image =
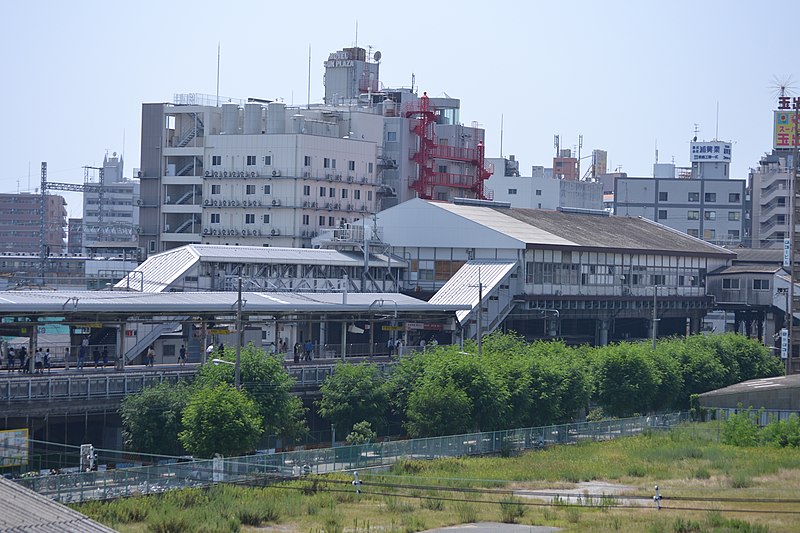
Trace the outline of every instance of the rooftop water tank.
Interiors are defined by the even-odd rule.
[[[277,102],[268,103],[267,112],[267,121],[266,130],[267,134],[280,134],[285,133],[286,109],[285,104]]]
[[[252,135],[262,133],[262,108],[261,104],[255,103],[246,103],[244,111],[244,134]]]
[[[235,103],[229,102],[222,104],[222,127],[221,134],[234,134],[238,133],[239,106]]]

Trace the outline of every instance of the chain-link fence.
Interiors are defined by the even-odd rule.
[[[263,482],[269,479],[290,479],[313,473],[318,474],[391,465],[401,459],[427,460],[436,458],[505,453],[542,448],[554,445],[605,440],[634,435],[647,430],[669,429],[690,419],[686,412],[622,419],[586,422],[428,438],[390,441],[368,444],[204,460],[193,460],[148,466],[99,470],[94,472],[75,472],[24,478],[17,481],[30,489],[64,503],[68,503],[158,493],[181,488],[205,486],[216,483],[240,483]]]

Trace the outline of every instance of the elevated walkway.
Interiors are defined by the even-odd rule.
[[[429,303],[451,305],[469,305],[470,309],[455,312],[458,322],[465,329],[465,338],[476,338],[478,331],[478,306],[481,299],[484,310],[482,317],[482,333],[487,334],[495,330],[511,311],[515,305],[511,285],[513,275],[517,269],[518,262],[514,260],[470,260],[432,297]]]

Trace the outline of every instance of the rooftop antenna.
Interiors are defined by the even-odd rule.
[[[307,100],[307,109],[310,109],[310,102],[311,82],[311,61],[312,57],[311,52],[311,46],[309,43],[308,62],[308,77]]]
[[[500,138],[500,158],[503,158],[503,145],[504,123],[504,116],[501,112]]]
[[[655,163],[658,164],[659,156],[657,140],[657,137],[655,140]]]
[[[355,23],[355,42],[354,47],[357,48],[358,46],[358,20],[356,20]]]
[[[784,97],[792,95],[794,93],[795,85],[791,75],[786,75],[780,76],[774,75],[772,78],[772,85],[768,88],[772,89],[772,93],[773,99],[777,99],[779,97]]]
[[[719,137],[718,136],[719,116],[719,102],[717,99],[716,106],[716,115],[715,130],[715,134],[714,141],[717,141]]]
[[[694,135],[693,142],[697,142],[698,136],[699,131],[700,131],[698,123],[694,123]]]
[[[555,157],[559,157],[560,151],[560,137],[557,133],[554,136],[554,141],[555,153],[556,151]]]
[[[415,79],[415,75],[412,71],[411,82],[411,92],[414,93]]]
[[[216,88],[216,106],[219,107],[219,91],[220,69],[220,48],[221,50],[220,42],[218,42],[218,50],[217,65]]]

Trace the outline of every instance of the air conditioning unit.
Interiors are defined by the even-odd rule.
[[[213,200],[213,205],[215,206],[219,206],[219,200]]]
[[[348,211],[352,211],[352,206],[351,204],[347,204],[347,209]]]
[[[333,174],[326,174],[326,179],[331,180],[335,177],[334,176]]]
[[[335,177],[336,182],[337,181],[341,181],[342,180],[342,176],[341,174],[337,174]]]
[[[361,183],[366,183],[366,177],[362,177],[361,179]]]
[[[220,175],[219,171],[213,171],[213,176],[215,177],[219,177]]]
[[[228,205],[228,201],[227,200],[223,200],[222,202],[222,206],[225,207],[229,206]]]
[[[310,205],[310,207],[312,207],[316,208],[317,206],[317,202],[311,202]]]
[[[203,230],[203,234],[205,235],[209,235],[211,232],[212,231],[208,228],[204,228]]]
[[[354,179],[354,177],[349,175],[348,174],[347,180],[348,182],[352,182]]]
[[[136,202],[137,206],[141,206],[142,205],[142,201],[141,199],[137,199]]]
[[[256,231],[258,236],[261,236],[262,234],[261,230],[259,229],[257,230]]]
[[[279,230],[277,229],[273,229],[270,231],[270,235],[272,236],[276,236],[279,235]]]
[[[228,171],[223,171],[222,173],[222,177],[228,177]]]
[[[205,199],[207,200],[204,200],[204,205],[207,206],[211,205],[211,201],[209,199]]]
[[[246,173],[243,171],[239,171],[238,173],[238,177],[246,177]]]
[[[280,206],[281,204],[281,203],[280,199],[273,199],[272,204],[272,205],[276,206]]]
[[[325,203],[325,208],[330,209],[331,209],[331,203]]]
[[[303,237],[307,237],[308,236],[308,232],[307,230],[303,230],[301,233],[302,238]]]
[[[221,233],[223,236],[227,236],[228,235],[228,231],[227,229],[223,229],[222,231],[221,229]]]
[[[259,207],[263,205],[262,204],[261,200],[259,200],[258,199],[257,204]]]
[[[279,177],[281,175],[279,170],[273,170],[272,172],[272,176],[275,177]]]
[[[303,177],[305,178],[309,178],[310,176],[310,172],[308,171],[304,171],[303,173]]]
[[[339,208],[340,210],[340,205],[341,204],[338,203],[334,204],[333,208],[338,210]]]
[[[205,177],[210,177],[212,175],[211,171],[207,171],[209,170],[205,171],[205,174],[204,172]]]
[[[212,235],[217,236],[221,233],[220,232],[218,229],[213,229],[212,231]]]
[[[308,207],[309,203],[308,201],[304,201],[303,204],[304,209],[306,207]]]

